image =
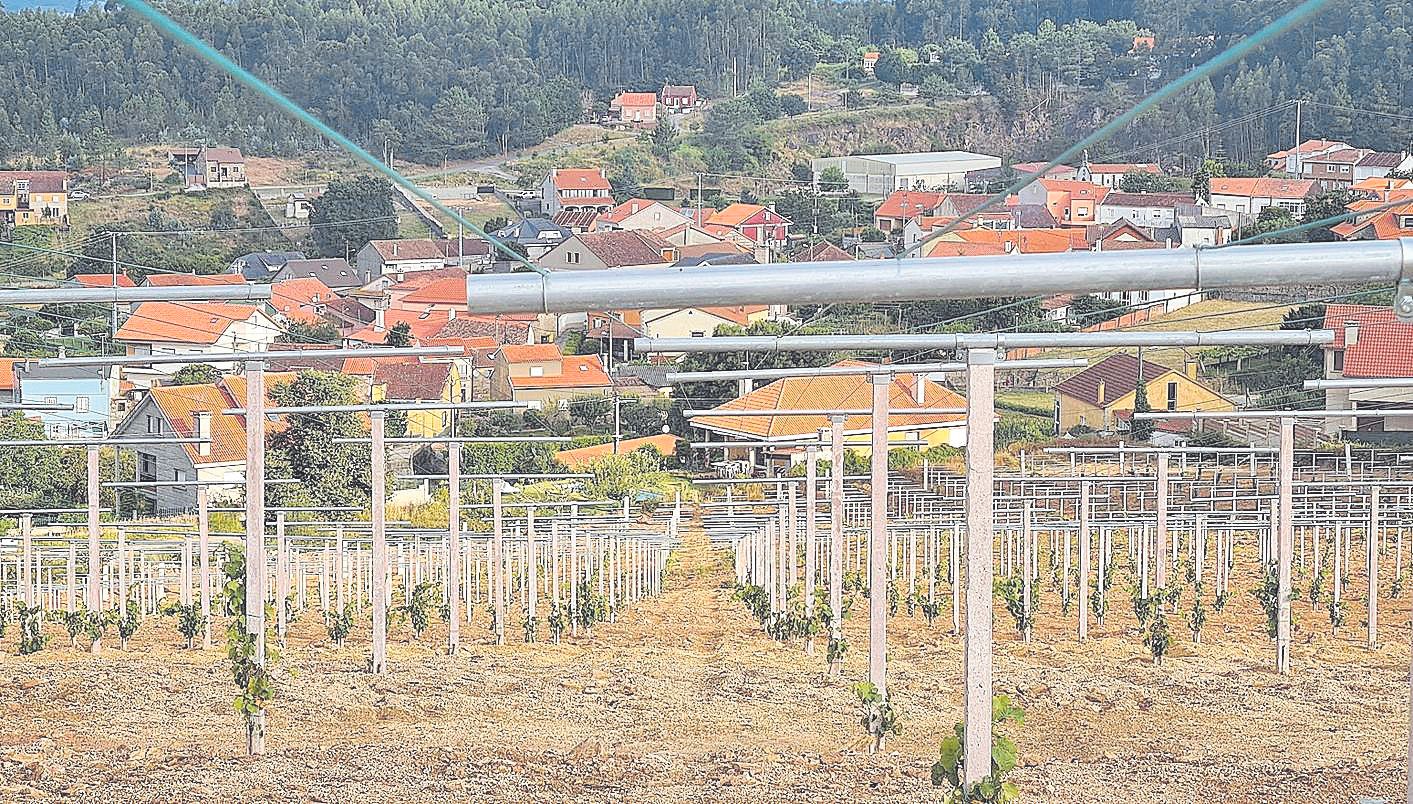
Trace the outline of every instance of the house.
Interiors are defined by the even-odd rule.
[[[1336,333],[1334,342],[1324,346],[1324,378],[1329,379],[1367,379],[1413,377],[1413,325],[1400,322],[1389,305],[1360,305],[1331,303],[1326,306],[1323,327]],[[1385,388],[1381,389],[1333,389],[1324,392],[1327,409],[1398,409],[1413,406],[1413,388]],[[1323,426],[1329,434],[1357,430],[1360,438],[1380,440],[1376,433],[1413,431],[1413,409],[1408,416],[1358,416],[1347,419],[1326,419]],[[1402,441],[1407,437],[1389,437]]]
[[[254,282],[269,280],[291,261],[305,261],[305,254],[297,251],[266,251],[246,254],[233,260],[230,266],[230,273],[242,275],[246,280]]]
[[[646,229],[657,230],[670,229],[692,223],[693,218],[657,200],[634,198],[625,201],[607,212],[599,214],[595,223],[595,230],[619,229],[624,230],[637,230]]]
[[[879,51],[867,51],[862,54],[860,66],[865,74],[873,77],[876,64],[880,57]]]
[[[309,220],[314,205],[305,193],[293,193],[286,196],[284,214],[285,220],[302,221]]]
[[[564,356],[556,343],[522,346],[505,346],[500,349],[493,378],[493,394],[497,399],[549,403],[575,396],[612,394],[614,386],[598,355]]]
[[[202,146],[196,154],[194,168],[194,181],[189,181],[189,186],[216,189],[243,187],[247,185],[245,158],[238,148],[217,148]]]
[[[1131,173],[1139,173],[1163,176],[1161,168],[1156,163],[1090,163],[1086,158],[1076,172],[1075,179],[1118,190],[1125,175]]]
[[[1266,208],[1274,206],[1288,211],[1296,218],[1302,217],[1307,202],[1319,193],[1316,182],[1308,179],[1254,178],[1232,178],[1222,177],[1210,179],[1210,204],[1220,209],[1258,216]]]
[[[1385,152],[1371,151],[1355,164],[1353,171],[1353,178],[1355,182],[1371,179],[1381,179],[1387,177],[1392,171],[1400,171],[1406,174],[1413,169],[1413,156],[1406,152]]]
[[[1413,236],[1413,191],[1393,192],[1389,201],[1356,200],[1345,207],[1352,212],[1361,213],[1352,219],[1344,221],[1331,227],[1331,231],[1343,240],[1397,239]],[[1407,202],[1396,206],[1388,207],[1389,203],[1396,203],[1400,196],[1407,198]]]
[[[661,91],[661,104],[671,113],[681,113],[693,110],[699,105],[700,101],[696,87],[692,85],[676,85],[666,84]]]
[[[652,231],[642,230],[613,230],[574,235],[540,257],[539,264],[544,268],[561,271],[668,265],[678,260],[677,247]]]
[[[885,233],[897,233],[902,231],[904,224],[918,217],[934,215],[945,193],[938,191],[908,190],[897,190],[889,194],[874,213],[874,226]]]
[[[825,240],[806,247],[793,255],[791,259],[792,262],[819,262],[842,261],[853,261],[854,257],[839,247]]]
[[[280,320],[297,322],[310,325],[329,323],[325,313],[325,305],[337,296],[333,290],[315,277],[302,277],[271,284],[271,297],[266,303],[274,316]]]
[[[1156,227],[1172,227],[1176,225],[1178,207],[1192,206],[1197,203],[1193,193],[1171,192],[1149,193],[1131,193],[1119,191],[1110,191],[1099,204],[1096,222],[1100,224],[1109,224],[1125,220],[1141,226]]]
[[[135,287],[136,285],[126,274],[120,273],[115,276],[110,273],[92,273],[90,274],[78,274],[69,278],[68,282],[79,287]]]
[[[321,258],[311,259],[297,258],[288,260],[271,277],[272,283],[280,283],[294,279],[309,278],[316,279],[335,292],[345,292],[362,286],[374,278],[371,274],[362,273],[356,270],[343,258]]]
[[[215,383],[152,387],[114,430],[115,437],[150,438],[169,435],[175,438],[208,438],[208,444],[192,443],[145,444],[134,448],[138,481],[199,481],[216,484],[207,487],[212,503],[229,502],[240,499],[244,489],[246,446],[245,416],[223,413],[226,409],[243,407],[247,398],[244,376],[226,375]],[[196,489],[190,485],[137,488],[135,492],[151,501],[156,513],[165,514],[194,510],[197,503]],[[270,394],[293,379],[294,375],[270,372],[265,375],[267,406],[276,404]],[[287,426],[285,418],[275,417],[266,422],[267,432],[277,432]]]
[[[844,174],[849,189],[865,196],[885,196],[898,189],[967,190],[967,175],[969,171],[1001,167],[1000,157],[962,151],[941,151],[937,152],[857,155],[811,159],[814,182],[818,186],[824,172],[834,167]]]
[[[1175,208],[1175,223],[1180,233],[1180,243],[1182,247],[1220,246],[1230,241],[1232,231],[1241,225],[1241,214],[1221,210],[1203,205],[1184,205]]]
[[[1078,180],[1063,180],[1042,178],[1023,188],[1018,195],[1019,203],[1044,205],[1061,226],[1081,226],[1096,223],[1098,219],[1098,209],[1109,193],[1109,188]]]
[[[803,448],[788,445],[815,436],[830,427],[829,416],[780,415],[705,416],[691,421],[693,427],[702,431],[706,440],[758,442],[759,446],[748,448],[725,448],[727,457],[782,466],[798,462],[805,457]],[[889,441],[920,440],[926,447],[943,445],[962,446],[965,442],[965,415],[940,411],[965,407],[964,397],[923,375],[897,374],[889,386],[889,406],[894,409],[936,408],[940,412],[890,415],[888,422]],[[781,378],[718,406],[714,410],[752,412],[787,409],[869,409],[873,394],[869,375],[854,375]],[[845,448],[867,455],[871,453],[871,419],[866,416],[849,416],[844,423]],[[847,359],[835,365],[860,366],[869,364]]]
[[[479,271],[490,267],[495,259],[495,251],[490,241],[482,238],[462,236],[432,240],[442,253],[444,258],[444,265],[450,267],[455,266],[474,271]]]
[[[710,213],[702,226],[708,232],[714,234],[733,232],[740,234],[753,243],[767,249],[779,249],[784,247],[788,239],[791,221],[778,213],[773,208],[755,204],[737,202]]]
[[[598,353],[626,362],[634,358],[633,339],[645,335],[641,310],[616,310],[612,311],[596,310],[587,313],[584,335],[585,339],[595,341],[599,344]]]
[[[541,184],[541,214],[551,217],[566,209],[590,209],[600,212],[608,211],[615,205],[610,185],[602,169],[581,169],[560,168],[550,170]]]
[[[597,221],[600,215],[598,210],[591,208],[575,208],[562,210],[554,215],[552,219],[554,224],[576,234],[595,230]]]
[[[0,230],[18,226],[49,225],[67,226],[68,222],[68,174],[60,171],[0,171]]]
[[[43,423],[46,435],[52,438],[101,437],[109,433],[115,399],[118,395],[119,375],[116,367],[45,367],[23,362],[11,364],[14,393],[19,402],[70,405],[72,410],[56,411],[37,411],[25,414],[39,419]]]
[[[413,345],[419,345],[423,339],[431,337],[443,329],[450,319],[448,313],[431,310],[416,311],[406,310],[386,310],[374,307],[374,320],[372,324],[345,332],[343,336],[343,343],[349,347],[386,344],[390,329],[406,323]]]
[[[281,333],[272,318],[259,307],[215,302],[145,302],[135,306],[116,334],[115,342],[124,346],[128,355],[204,354],[240,351],[264,351]],[[145,375],[149,385],[152,378],[172,373],[181,367],[169,364],[153,364],[148,370],[129,369],[124,373],[137,384],[144,385],[137,379]],[[231,363],[212,363],[222,370],[233,368]]]
[[[513,244],[523,249],[530,260],[537,260],[550,250],[572,235],[571,231],[546,218],[523,218],[493,233],[494,237],[503,243]]]
[[[1062,434],[1080,428],[1104,432],[1113,432],[1133,411],[1140,373],[1149,405],[1156,411],[1229,411],[1235,408],[1234,403],[1198,380],[1195,363],[1189,363],[1182,372],[1147,360],[1141,362],[1133,355],[1119,351],[1056,384],[1058,429]]]
[[[599,444],[558,451],[554,456],[556,461],[571,471],[577,471],[608,455],[614,454],[615,446],[612,441]],[[675,455],[679,438],[668,433],[650,436],[620,440],[617,446],[618,454],[626,454],[649,447],[665,457]]]
[[[1298,177],[1302,175],[1302,165],[1306,159],[1339,150],[1352,148],[1349,144],[1341,141],[1310,139],[1291,149],[1276,151],[1265,156],[1265,163],[1270,169],[1283,172]]]
[[[429,337],[429,342],[456,339],[463,340],[487,338],[497,344],[526,345],[540,342],[539,331],[533,318],[528,319],[518,316],[483,316],[467,315],[448,320],[443,326]],[[552,338],[555,330],[551,327],[543,334]]]
[[[180,287],[238,285],[249,284],[243,275],[237,274],[197,274],[175,273],[153,273],[147,275],[143,281],[143,285],[149,287]]]
[[[651,92],[621,92],[610,103],[610,112],[617,114],[613,122],[637,128],[652,129],[657,125],[657,95]]]
[[[445,254],[435,241],[428,239],[371,240],[356,253],[355,262],[358,274],[373,277],[391,276],[397,281],[402,281],[408,274],[442,268],[445,262]]]
[[[1350,188],[1351,192],[1357,197],[1370,199],[1387,203],[1398,199],[1400,194],[1413,190],[1413,178],[1398,178],[1377,177],[1363,179],[1354,183]],[[1413,200],[1413,192],[1408,197]]]
[[[1313,180],[1324,190],[1347,188],[1356,181],[1354,170],[1357,165],[1373,152],[1367,149],[1353,148],[1344,148],[1317,155],[1312,155],[1302,160],[1300,178]]]
[[[1043,178],[1047,178],[1063,180],[1078,180],[1078,168],[1065,164],[1058,164],[1047,168],[1048,162],[1016,162],[1010,166],[1017,177],[1028,177],[1044,171]]]
[[[0,402],[13,402],[18,401],[15,365],[24,359],[18,358],[0,358]]]
[[[407,359],[375,359],[372,380],[378,401],[395,402],[425,402],[434,401],[457,403],[468,401],[468,390],[464,385],[455,361],[421,361],[415,358]],[[413,437],[434,437],[444,434],[451,425],[453,411],[446,409],[408,411],[406,435]]]
[[[770,319],[771,308],[764,304],[672,309],[650,309],[641,312],[641,328],[643,336],[654,338],[696,338],[711,337],[719,326],[728,325],[744,328],[751,324]]]

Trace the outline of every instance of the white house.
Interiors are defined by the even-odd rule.
[[[446,255],[436,242],[430,239],[402,239],[398,240],[371,240],[356,254],[355,263],[359,275],[372,277],[391,276],[400,282],[407,274],[420,271],[433,270],[443,267]]]
[[[648,199],[636,198],[627,200],[607,212],[598,215],[595,222],[596,229],[605,230],[612,229],[629,230],[651,229],[656,230],[671,229],[692,223],[692,218],[660,201]]]
[[[1305,179],[1289,179],[1258,177],[1252,178],[1233,178],[1222,177],[1210,179],[1210,204],[1220,209],[1256,216],[1266,208],[1274,206],[1288,211],[1297,218],[1304,214],[1306,202],[1318,194],[1317,182]]]
[[[601,212],[611,209],[615,204],[608,179],[602,169],[552,169],[541,182],[541,200],[542,214],[550,218],[564,210],[588,209]]]
[[[259,307],[216,302],[157,302],[137,304],[116,334],[115,341],[124,346],[128,355],[210,354],[240,351],[263,351],[282,334],[275,321]],[[124,374],[138,386],[150,385],[153,380],[173,373],[182,367],[177,364],[154,364],[148,369],[129,369]],[[227,370],[234,368],[231,362],[211,362],[217,369]]]
[[[1166,228],[1174,226],[1178,207],[1195,205],[1195,197],[1189,193],[1130,193],[1115,191],[1107,194],[1097,207],[1097,223],[1108,224],[1124,220],[1143,227]]]

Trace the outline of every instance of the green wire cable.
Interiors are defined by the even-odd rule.
[[[1078,141],[1028,177],[1020,179],[1000,192],[990,197],[981,205],[899,254],[899,259],[915,252],[936,239],[955,230],[966,219],[993,208],[1009,196],[1018,192],[1044,176],[1048,172],[1092,146],[1108,139],[1141,115],[1222,68],[1242,58],[1247,54],[1321,11],[1332,0],[1306,0],[1297,6],[1251,35],[1161,88],[1105,125]]]
[[[122,0],[122,4],[145,18],[173,40],[193,50],[199,55],[244,85],[264,96],[276,106],[331,140],[358,159],[387,177],[393,182],[489,242],[498,250],[531,270],[541,274],[548,274],[546,270],[529,262],[526,258],[469,221],[346,137],[296,104],[286,96],[233,61],[144,0]]]
[[[1413,197],[1357,211],[1350,211],[1311,221],[1304,222],[1268,232],[1264,232],[1214,247],[1204,247],[1209,250],[1251,244],[1282,235],[1323,227],[1361,216],[1374,214],[1398,207],[1413,204]]]

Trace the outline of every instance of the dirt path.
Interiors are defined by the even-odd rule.
[[[474,642],[455,659],[438,655],[436,629],[415,646],[394,630],[389,677],[362,674],[368,636],[365,625],[341,651],[325,645],[322,624],[311,611],[295,622],[282,667],[265,758],[246,760],[222,652],[182,652],[170,620],[147,621],[131,649],[94,658],[59,645],[32,657],[14,656],[14,628],[5,635],[0,663],[0,799],[135,802],[374,802],[473,801],[616,802],[937,801],[927,778],[938,740],[960,713],[960,640],[945,633],[951,624],[900,616],[890,622],[890,682],[906,728],[878,758],[864,754],[847,684],[822,681],[823,655],[807,659],[798,645],[772,643],[729,595],[729,560],[693,530],[669,566],[668,592],[582,637],[558,646],[488,645],[484,610],[462,634]],[[1400,798],[1406,729],[1407,600],[1385,602],[1385,647],[1372,655],[1361,647],[1357,612],[1338,641],[1299,603],[1295,677],[1274,676],[1254,601],[1238,591],[1225,612],[1211,615],[1202,646],[1190,647],[1180,618],[1173,618],[1175,653],[1162,668],[1149,664],[1115,600],[1108,626],[1085,646],[1075,644],[1047,586],[1036,643],[1014,641],[1008,616],[998,607],[997,689],[1017,695],[1029,716],[1016,736],[1024,761],[1016,777],[1029,802],[1353,802],[1358,794]],[[862,602],[848,623],[847,681],[862,678],[866,656]]]

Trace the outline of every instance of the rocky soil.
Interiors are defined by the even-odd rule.
[[[51,648],[31,657],[15,656],[13,625],[0,648],[0,801],[165,802],[738,802],[937,801],[928,779],[938,740],[960,715],[960,639],[950,635],[950,610],[933,626],[901,614],[890,623],[890,688],[903,713],[904,732],[875,757],[866,752],[847,683],[823,680],[823,643],[812,658],[797,644],[772,643],[722,585],[729,578],[725,560],[694,540],[673,562],[667,594],[562,645],[487,645],[484,610],[463,633],[470,643],[456,658],[438,655],[436,629],[414,645],[395,630],[388,677],[365,675],[366,625],[341,650],[330,647],[314,611],[297,620],[279,672],[279,697],[270,715],[267,756],[247,759],[223,651],[183,651],[170,618],[147,621],[126,653],[110,646],[97,658],[71,649],[56,627]],[[1015,639],[1008,614],[997,608],[996,689],[1014,694],[1027,711],[1026,725],[1012,732],[1023,753],[1016,779],[1027,802],[1355,802],[1361,795],[1401,800],[1407,735],[1408,598],[1381,601],[1382,648],[1363,648],[1363,591],[1351,583],[1349,626],[1332,639],[1324,612],[1298,601],[1293,677],[1276,676],[1260,609],[1248,593],[1236,590],[1223,613],[1210,613],[1202,645],[1191,645],[1182,616],[1170,616],[1175,646],[1163,666],[1153,666],[1137,639],[1122,582],[1116,583],[1109,623],[1081,646],[1052,589],[1042,592],[1040,626],[1031,645]],[[851,618],[846,682],[863,678],[867,653],[862,602]]]

